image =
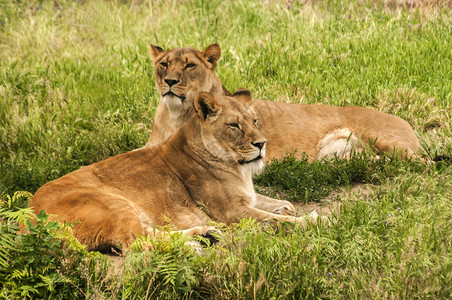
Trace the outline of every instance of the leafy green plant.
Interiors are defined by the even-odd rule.
[[[22,205],[23,201],[31,199],[31,194],[27,192],[16,192],[13,196],[3,195],[0,210],[0,279],[2,286],[0,293],[2,298],[49,298],[53,295],[66,298],[83,295],[84,286],[90,274],[85,268],[87,253],[84,246],[78,244],[70,234],[70,226],[48,221],[48,217],[43,210],[35,216],[29,208],[17,208],[16,205]]]
[[[123,296],[127,298],[132,298],[141,297],[138,295],[146,295],[146,298],[164,298],[168,299],[200,295],[203,293],[201,287],[204,276],[203,268],[208,262],[208,257],[199,253],[203,251],[207,254],[209,249],[201,246],[198,242],[180,234],[176,234],[171,236],[169,241],[161,239],[155,240],[144,237],[135,241],[135,250],[129,254],[126,264],[124,278],[124,285],[126,288]],[[149,251],[142,251],[145,249]]]

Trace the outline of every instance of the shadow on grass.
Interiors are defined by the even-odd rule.
[[[374,159],[375,155],[369,151],[354,154],[350,159],[342,159],[336,158],[328,160],[321,160],[312,162],[308,162],[307,155],[298,161],[292,152],[280,160],[274,160],[266,167],[262,173],[255,177],[254,182],[257,186],[260,192],[265,192],[265,187],[272,187],[273,192],[283,193],[287,199],[302,202],[318,201],[330,194],[334,189],[360,183],[379,184],[383,179],[407,172],[414,172],[419,173],[424,171],[429,166],[419,161],[401,159],[398,155],[382,154],[379,159]],[[435,164],[434,169],[443,168],[447,161],[443,163]]]

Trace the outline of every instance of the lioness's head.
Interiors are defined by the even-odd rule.
[[[214,70],[221,55],[221,48],[216,44],[212,44],[202,51],[191,48],[176,48],[166,51],[157,46],[151,45],[150,52],[154,62],[156,82],[157,89],[163,101],[167,107],[170,113],[170,117],[174,119],[179,117],[184,114],[188,115],[191,111],[196,94],[201,91],[206,91],[215,94],[221,92],[222,85],[217,76],[215,75]]]
[[[194,110],[201,124],[201,137],[204,145],[208,152],[217,160],[223,161],[229,164],[235,164],[241,168],[243,167],[254,172],[260,170],[263,166],[262,158],[265,156],[266,148],[266,139],[260,131],[256,115],[250,107],[252,100],[250,91],[242,89],[234,93],[232,97],[217,95],[213,95],[207,92],[201,92],[197,94],[194,100]]]

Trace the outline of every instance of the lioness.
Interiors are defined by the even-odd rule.
[[[268,140],[267,153],[266,159],[280,158],[288,152],[296,150],[299,157],[305,152],[311,161],[327,157],[337,156],[343,158],[349,156],[353,148],[357,151],[361,150],[364,145],[371,143],[377,151],[389,151],[400,150],[405,157],[418,157],[421,146],[413,130],[407,122],[398,117],[380,112],[369,108],[355,107],[343,107],[319,105],[295,104],[258,100],[252,105],[261,122],[261,130]],[[200,91],[208,91],[214,94],[230,95],[214,72],[217,62],[221,55],[221,50],[217,43],[209,46],[202,52],[192,48],[177,48],[166,51],[157,46],[151,46],[150,50],[155,68],[156,86],[161,98],[155,117],[153,128],[146,147],[162,143],[177,128],[187,120],[194,112],[192,106],[194,95]]]
[[[74,227],[74,236],[93,250],[107,250],[119,243],[127,247],[136,235],[149,235],[162,234],[154,227],[169,224],[189,235],[202,235],[214,228],[206,225],[212,220],[228,224],[249,217],[259,220],[274,219],[293,222],[307,222],[304,218],[272,213],[286,210],[290,202],[267,198],[257,203],[252,181],[252,173],[262,167],[266,149],[266,139],[259,130],[254,113],[246,107],[252,102],[249,92],[243,91],[233,97],[215,96],[206,92],[199,93],[193,100],[193,115],[162,144],[137,150],[109,158],[103,161],[87,166],[46,184],[37,191],[29,205],[37,213],[43,209],[59,221],[73,222],[80,220]],[[311,215],[311,222],[317,218]]]

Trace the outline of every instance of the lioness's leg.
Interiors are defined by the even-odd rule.
[[[176,224],[176,227],[189,228],[185,230],[173,231],[168,232],[155,229],[153,222],[146,213],[139,208],[135,206],[124,197],[111,193],[106,193],[95,191],[84,191],[82,192],[72,193],[58,198],[55,202],[47,203],[45,210],[50,214],[52,214],[54,219],[63,222],[76,222],[73,229],[74,235],[80,242],[87,245],[89,250],[106,251],[111,251],[111,249],[127,249],[136,237],[143,235],[147,235],[158,238],[165,238],[177,232],[191,236],[200,235],[206,235],[210,231],[215,231],[215,228],[211,226],[196,226],[202,223],[199,218],[193,214],[182,216],[179,218],[185,220],[184,225]]]
[[[167,231],[161,231],[157,229],[154,227],[144,227],[144,230],[146,234],[153,238],[166,238],[173,234],[177,234],[178,233],[190,236],[190,237],[199,236],[204,236],[208,234],[208,233],[212,231],[216,231],[216,228],[213,226],[196,226],[191,228],[183,230]]]
[[[317,146],[317,159],[319,160],[325,158],[329,159],[336,157],[343,159],[344,158],[349,159],[352,153],[357,153],[363,150],[362,140],[351,131],[347,128],[342,128],[340,129],[336,129],[325,135],[319,142]]]
[[[259,221],[265,221],[274,219],[276,220],[288,222],[297,223],[302,225],[302,227],[307,227],[308,223],[317,224],[318,215],[316,213],[312,213],[309,215],[301,217],[297,217],[281,215],[268,212],[249,206],[241,206],[239,213],[239,219],[244,218],[253,218]]]
[[[112,248],[127,248],[133,241],[136,235],[144,234],[143,226],[138,213],[124,198],[112,194],[95,191],[82,191],[84,192],[71,193],[60,198],[56,201],[47,205],[44,208],[48,213],[53,215],[58,221],[75,222],[73,229],[74,235],[80,242],[87,245],[89,250],[106,251],[111,251]]]
[[[275,199],[273,198],[258,194],[256,194],[256,203],[254,204],[254,208],[265,211],[277,214],[291,215],[295,215],[295,209],[293,205],[288,201]]]
[[[422,161],[424,161],[424,159],[414,151],[411,148],[411,147],[403,143],[396,141],[393,140],[395,139],[391,139],[383,137],[384,138],[378,138],[376,142],[375,147],[379,150],[383,152],[390,152],[395,153],[401,155],[402,158],[407,159],[418,159]]]

